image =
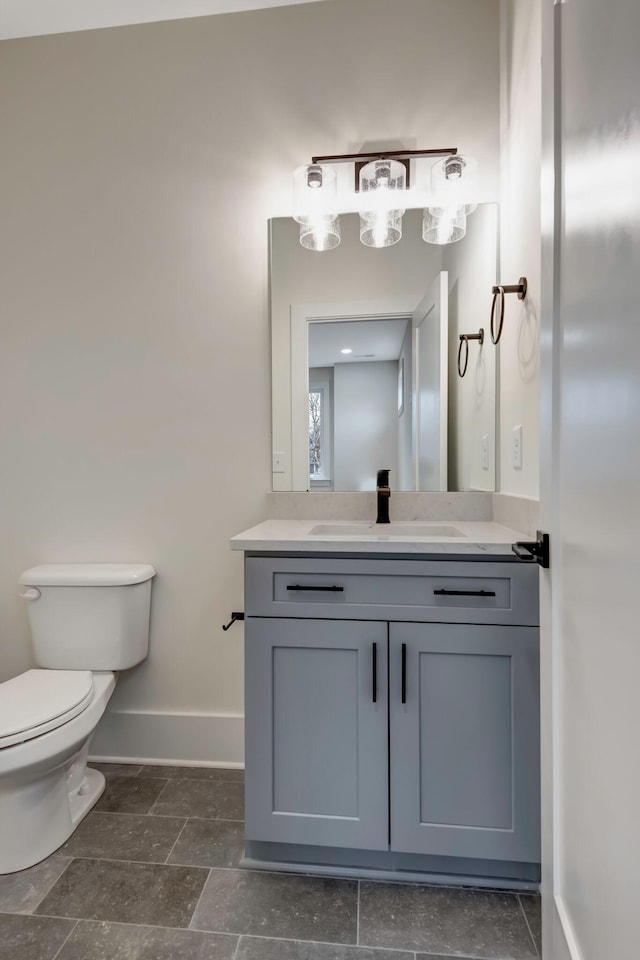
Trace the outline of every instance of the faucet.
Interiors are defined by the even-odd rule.
[[[389,501],[391,494],[389,483],[389,479],[390,469],[382,469],[377,471],[376,489],[377,495],[377,518],[376,523],[385,524],[390,524],[389,513]]]

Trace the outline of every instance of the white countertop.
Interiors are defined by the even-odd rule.
[[[334,532],[328,535],[310,534],[311,529],[329,521],[272,519],[263,522],[233,537],[230,542],[231,549],[255,552],[280,552],[402,554],[439,555],[447,554],[505,556],[515,559],[510,546],[518,540],[530,540],[525,534],[493,522],[482,522],[447,520],[433,521],[434,527],[452,526],[464,536],[447,537],[394,535],[394,523],[380,529],[380,533],[365,536],[356,534],[338,535]],[[423,527],[430,522],[425,520],[414,523],[398,521],[396,525],[405,530],[413,525]],[[330,523],[333,531],[342,525],[346,528],[355,526],[353,521],[336,521]]]

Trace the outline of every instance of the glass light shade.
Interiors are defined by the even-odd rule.
[[[316,164],[300,166],[293,173],[293,219],[302,224],[317,221],[322,218],[333,219],[337,216],[337,177],[335,171],[327,166]]]
[[[403,202],[405,197],[406,183],[406,170],[403,164],[396,160],[381,159],[365,164],[359,171],[359,186],[361,205],[361,219],[377,220],[383,213],[396,219],[402,216],[404,212]]]
[[[308,249],[320,252],[336,248],[340,243],[341,238],[339,217],[321,217],[300,224],[300,244]]]
[[[464,211],[467,215],[473,213],[477,206],[477,162],[474,158],[456,155],[440,159],[431,167],[430,180],[428,187],[431,202],[430,206],[450,209],[464,207]]]
[[[424,210],[423,217],[422,237],[425,242],[442,245],[452,243],[462,239],[466,235],[467,223],[467,215],[462,208],[441,208],[428,208]]]
[[[381,213],[376,219],[366,219],[361,216],[360,225],[360,239],[363,244],[372,247],[382,248],[390,246],[398,242],[402,236],[402,215],[393,216],[394,210],[386,214]]]

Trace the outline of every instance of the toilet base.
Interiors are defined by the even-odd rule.
[[[0,875],[20,871],[38,863],[58,849],[69,837],[100,797],[105,787],[105,776],[97,770],[86,767],[86,747],[71,762],[28,782],[10,784],[8,789],[0,789]]]

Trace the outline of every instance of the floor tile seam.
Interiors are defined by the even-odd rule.
[[[192,868],[210,871],[215,870],[228,872],[233,871],[245,873],[254,872],[264,872],[262,871],[251,871],[247,868],[236,866],[229,867],[221,866],[212,866],[200,863],[182,862],[173,862],[171,863],[166,860],[148,860],[125,858],[121,858],[114,856],[101,856],[94,854],[82,854],[74,853],[70,860],[91,860],[103,862],[119,863],[120,864],[124,863],[136,865],[164,866]],[[45,894],[39,902],[33,909],[36,910],[47,894]],[[3,910],[0,906],[0,913],[11,912]],[[285,874],[288,876],[300,876],[297,874]],[[48,892],[51,892],[52,886]]]
[[[104,919],[99,919],[88,917],[71,917],[52,914],[39,915],[35,915],[35,919],[51,919],[68,920],[74,922],[74,928],[80,924],[92,924],[99,925],[107,923],[113,925],[147,929],[152,930],[177,931],[200,934],[207,934],[232,938],[242,936],[241,934],[229,933],[223,931],[197,930],[191,929],[190,927],[168,926],[160,924],[152,924],[139,921],[131,921]]]
[[[71,929],[58,949],[52,957],[51,960],[55,960],[59,955],[77,927],[79,922],[80,921],[76,920]]]
[[[538,958],[540,954],[538,949],[538,945],[532,931],[531,926],[524,907],[521,896],[518,896],[518,899],[523,917],[524,917],[525,923],[535,950],[535,954]]]
[[[210,817],[187,815],[183,815],[188,819],[206,820],[206,821],[238,823],[245,823],[245,819],[237,819],[231,820],[227,818],[217,817]],[[141,816],[147,816],[159,818],[165,818],[176,817],[182,820],[183,816],[178,815],[154,812],[152,808],[145,814],[141,814]],[[113,811],[116,812],[123,813],[127,811]]]
[[[339,941],[330,941],[306,939],[301,937],[271,936],[260,933],[236,933],[227,935],[231,935],[238,936],[240,940],[245,939],[252,939],[265,940],[279,942],[279,941],[297,943],[302,943],[321,946],[338,947],[349,947],[354,949],[407,954],[407,960],[413,955],[415,958],[415,951],[407,948],[387,947],[361,945],[357,944]],[[203,929],[190,927],[189,929],[195,932],[203,932],[220,934],[220,931],[203,930]],[[473,958],[463,957],[459,958],[452,955],[451,960],[473,960]]]
[[[15,915],[30,916],[35,915],[34,912],[40,905],[56,884],[62,877],[70,865],[74,858],[60,853],[59,856],[64,857],[68,861],[60,873],[51,883],[43,894],[33,905],[29,911]],[[7,911],[3,911],[0,907],[0,913],[7,913]]]
[[[154,778],[157,779],[164,779],[165,783],[152,803],[146,813],[152,815],[153,808],[154,808],[171,782],[171,780],[167,778]]]
[[[211,876],[211,870],[209,869],[205,880],[190,916],[187,926],[188,929],[193,930],[198,928],[191,927],[203,897]],[[239,934],[231,934],[233,935],[237,935],[239,939]],[[237,944],[236,949],[237,951]]]
[[[189,818],[186,818],[173,843],[164,861],[164,865],[170,865],[169,862],[171,855],[173,852],[189,821]]]
[[[360,941],[360,894],[361,882],[358,878],[357,885],[357,899],[356,922],[356,945],[359,945]]]

